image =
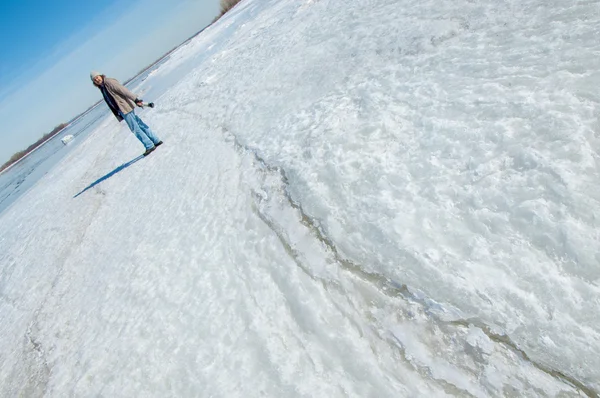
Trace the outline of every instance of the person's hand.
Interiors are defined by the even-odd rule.
[[[137,99],[134,101],[137,106],[139,107],[143,107],[143,100],[139,99]]]

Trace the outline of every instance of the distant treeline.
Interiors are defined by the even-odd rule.
[[[226,13],[238,3],[242,0],[220,0],[220,6],[221,10],[220,15],[217,16],[213,21],[213,23],[221,17]]]
[[[55,127],[52,131],[44,135],[38,140],[27,148],[14,154],[9,160],[0,167],[0,172],[7,168],[18,161],[41,145],[44,142],[59,132],[67,126],[67,123],[61,123]]]

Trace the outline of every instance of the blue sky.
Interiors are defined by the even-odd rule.
[[[15,152],[24,149],[61,122],[66,122],[100,99],[89,79],[89,71],[98,70],[118,79],[125,80],[210,23],[219,12],[219,0],[93,0],[3,0],[0,6],[0,142],[0,164],[4,163]]]

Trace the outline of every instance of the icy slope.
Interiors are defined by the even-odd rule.
[[[317,397],[480,396],[598,396],[600,375],[600,243],[597,217],[600,213],[598,111],[600,5],[592,2],[466,2],[248,0],[177,52],[139,88],[161,106],[142,116],[166,141],[152,156],[129,165],[82,193],[86,187],[137,156],[142,147],[110,118],[43,180],[1,217],[0,386],[2,395],[91,396],[312,396]]]

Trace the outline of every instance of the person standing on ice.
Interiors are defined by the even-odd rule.
[[[146,149],[142,156],[146,156],[156,149],[156,147],[163,143],[139,117],[135,114],[134,109],[135,105],[143,108],[143,101],[130,91],[118,81],[116,79],[107,77],[99,72],[91,71],[90,76],[93,83],[101,92],[105,101],[119,122],[124,119],[129,128],[142,143]]]

